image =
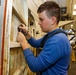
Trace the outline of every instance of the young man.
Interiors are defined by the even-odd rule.
[[[45,36],[47,35],[49,36],[52,33],[58,31],[56,30],[60,30],[60,28],[58,28],[58,24],[60,19],[60,7],[55,2],[51,1],[48,1],[40,5],[37,12],[38,14],[39,20],[39,24],[41,28],[42,31],[46,33],[48,33],[43,37],[37,40],[35,39],[28,33],[24,24],[21,24],[23,25],[18,27],[23,30],[24,34],[21,32],[19,32],[17,38],[18,42],[20,42],[21,46],[22,46],[24,55],[28,64],[28,65],[33,72],[42,72],[42,75],[67,75],[67,70],[69,63],[70,59],[71,47],[69,41],[67,37],[64,33],[60,33],[56,34],[51,37],[47,39],[43,47],[43,49],[37,57],[34,56],[34,55],[28,46],[28,43],[29,42],[31,46],[38,48],[41,46],[41,43]],[[26,41],[28,40],[28,42]]]

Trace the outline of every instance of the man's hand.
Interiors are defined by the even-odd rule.
[[[18,32],[22,32],[25,36],[28,34],[28,30],[27,32],[26,27],[24,24],[20,24],[18,27]]]
[[[27,41],[24,35],[22,34],[24,33],[19,32],[17,36],[17,40],[21,45],[24,51],[26,48],[29,48],[28,45]]]
[[[18,31],[21,32],[27,32],[26,27],[24,24],[20,24],[18,27]]]

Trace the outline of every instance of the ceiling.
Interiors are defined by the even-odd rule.
[[[31,13],[34,17],[37,21],[38,20],[37,15],[38,17],[37,13],[37,9],[39,6],[41,4],[47,0],[27,0],[28,6],[28,7],[31,11]]]

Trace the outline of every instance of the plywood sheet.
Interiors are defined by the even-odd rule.
[[[26,21],[26,24],[28,24],[28,18],[27,20],[28,16],[28,9],[26,0],[20,0],[16,1],[18,0],[13,0],[13,7],[14,5],[15,9],[17,9],[17,10],[20,14]]]
[[[21,69],[21,67],[24,65],[25,67],[24,67],[24,71],[25,69],[27,70],[26,66],[27,66],[27,64],[24,57],[23,52],[21,48],[12,48],[12,49],[10,49],[10,64],[9,64],[10,66],[9,66],[9,69],[10,69],[10,75],[12,74],[15,74],[15,71],[17,71],[17,69],[19,69],[20,68]],[[19,71],[19,70],[18,71]],[[22,73],[23,74],[23,73]]]
[[[11,30],[11,34],[10,38],[11,42],[13,41],[14,42],[18,41],[16,40],[18,31],[17,29],[21,22],[19,20],[16,16],[17,15],[12,14],[12,19]]]

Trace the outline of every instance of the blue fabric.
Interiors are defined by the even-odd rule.
[[[42,75],[67,75],[67,70],[70,60],[71,47],[69,41],[67,37],[64,33],[59,33],[55,35],[48,39],[44,45],[43,49],[39,55],[37,56],[39,57],[35,57],[31,50],[28,48],[23,51],[25,58],[28,64],[28,65],[33,72],[37,72],[42,71]],[[33,46],[38,48],[40,46],[41,40],[44,38],[42,38],[38,40],[35,40],[33,37],[27,41]]]

